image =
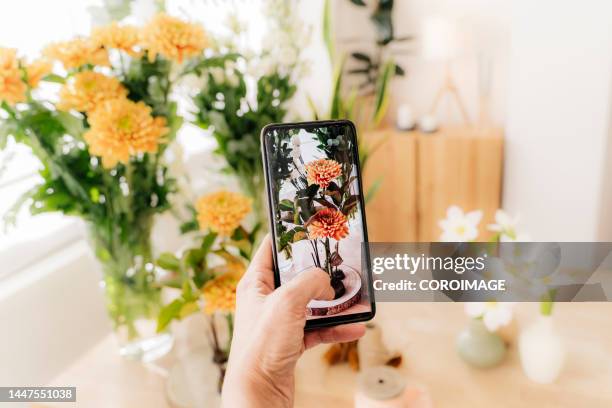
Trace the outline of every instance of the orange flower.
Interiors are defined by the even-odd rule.
[[[235,309],[236,301],[236,292],[238,283],[243,273],[226,273],[215,278],[205,284],[202,293],[205,300],[204,310],[206,314],[211,315],[217,312],[231,312]]]
[[[33,88],[37,87],[39,83],[42,78],[50,73],[52,69],[52,64],[50,61],[43,59],[38,59],[27,65],[26,68],[27,78],[29,86]]]
[[[174,60],[180,63],[186,58],[197,56],[208,46],[208,40],[204,31],[200,25],[185,22],[177,18],[172,17],[164,13],[158,13],[141,31],[141,41],[144,47],[148,52],[149,61],[153,62],[158,54],[166,58]]]
[[[113,99],[104,101],[88,114],[88,120],[91,127],[84,135],[84,139],[88,143],[90,155],[102,156],[102,165],[106,168],[113,168],[118,162],[127,163],[132,155],[148,152],[153,153],[157,152],[159,143],[163,142],[162,137],[169,132],[164,118],[152,116],[150,107],[141,102],[136,103],[126,99]]]
[[[106,50],[87,38],[76,38],[69,41],[59,42],[48,45],[43,51],[43,55],[51,59],[60,61],[66,70],[80,67],[86,64],[98,65],[105,66],[109,65],[108,54]]]
[[[118,49],[123,51],[132,56],[137,56],[138,52],[134,49],[138,44],[139,36],[137,27],[127,25],[125,26],[121,26],[116,22],[114,22],[109,25],[93,28],[91,37],[93,42],[98,46],[108,48]]]
[[[326,207],[320,210],[314,215],[310,219],[307,224],[309,239],[332,238],[338,241],[339,240],[345,238],[348,234],[348,230],[347,219],[343,213],[338,210]]]
[[[334,160],[328,159],[320,159],[309,162],[306,166],[307,179],[309,184],[317,184],[324,189],[328,187],[331,182],[337,177],[341,175],[342,171],[340,164]]]
[[[61,89],[59,94],[60,100],[57,105],[58,109],[66,111],[71,109],[75,109],[82,112],[87,112],[92,110],[105,100],[125,98],[128,92],[116,78],[107,76],[93,71],[84,71],[74,75]]]
[[[219,191],[201,197],[196,204],[198,222],[201,229],[209,228],[223,236],[230,236],[236,228],[238,228],[245,217],[251,210],[251,200],[240,194],[227,191]]]
[[[15,49],[3,48],[0,47],[0,101],[5,101],[11,105],[25,100],[26,96],[26,85],[22,79],[22,73],[17,56],[17,52]]]

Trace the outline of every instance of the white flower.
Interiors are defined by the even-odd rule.
[[[235,71],[231,71],[227,73],[226,74],[226,79],[229,85],[235,88],[239,86],[240,82],[240,80],[238,76],[233,72]]]
[[[530,237],[526,234],[517,232],[517,227],[519,218],[518,216],[512,217],[502,209],[498,209],[495,214],[495,223],[487,226],[488,230],[499,233],[500,241],[503,242],[511,242],[515,241],[522,242],[531,241]]]
[[[225,79],[225,73],[223,68],[218,67],[214,67],[209,70],[215,83],[219,85],[224,83]]]
[[[478,225],[482,217],[482,211],[478,210],[464,213],[462,209],[457,206],[450,206],[447,211],[447,218],[439,221],[439,225],[443,232],[440,237],[440,241],[445,242],[463,242],[475,240],[478,236]]]
[[[501,303],[499,302],[469,302],[465,304],[465,310],[467,315],[473,318],[482,318],[485,325],[489,331],[493,332],[510,323],[512,319],[514,303],[510,302]]]
[[[298,55],[297,54],[296,50],[289,46],[286,46],[281,49],[278,54],[279,63],[287,67],[291,67],[292,66],[296,63]]]

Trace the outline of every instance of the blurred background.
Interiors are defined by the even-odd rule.
[[[257,1],[171,0],[21,1],[5,6],[0,21],[0,169],[0,213],[4,215],[0,237],[0,385],[76,385],[82,406],[215,406],[218,402],[217,387],[225,362],[211,357],[227,354],[233,304],[220,304],[210,288],[232,286],[267,226],[258,140],[260,128],[271,122],[351,118],[358,126],[370,240],[379,242],[452,241],[612,241],[612,3],[604,0],[569,1],[449,0],[265,0]],[[392,395],[406,395],[405,406],[611,406],[612,341],[607,304],[543,304],[473,306],[458,304],[383,304],[365,342],[309,351],[298,369],[297,406],[379,406],[363,376],[382,375],[369,367],[392,366],[404,385]],[[115,119],[86,104],[111,104],[78,80],[90,70],[116,80],[123,111],[164,119],[161,139],[151,123],[154,151],[131,147],[127,158],[113,156],[101,127]],[[238,218],[228,234],[214,227],[215,211]],[[108,54],[108,62],[91,59],[100,50]],[[61,42],[82,37],[83,44]],[[99,87],[106,93],[115,83]],[[242,199],[251,202],[242,212]]]

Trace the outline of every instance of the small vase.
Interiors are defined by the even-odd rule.
[[[554,322],[551,316],[540,315],[537,321],[522,332],[519,337],[519,350],[522,367],[525,374],[529,379],[537,383],[548,384],[554,382],[558,377],[562,369],[565,358],[565,350],[562,339],[555,327]]]
[[[102,284],[105,293],[107,310],[112,321],[119,345],[119,353],[124,357],[145,362],[161,357],[171,350],[173,343],[173,338],[169,331],[157,333],[157,316],[162,306],[161,289],[156,283],[155,274],[156,270],[152,255],[150,237],[152,218],[142,220],[129,236],[121,236],[115,228],[109,224],[106,229],[99,226],[91,226],[89,235],[97,257],[101,263],[104,274]]]
[[[475,367],[484,368],[492,367],[500,363],[506,354],[506,349],[503,339],[496,333],[490,332],[486,327],[481,319],[472,319],[467,327],[458,336],[456,345],[459,356],[467,363]]]

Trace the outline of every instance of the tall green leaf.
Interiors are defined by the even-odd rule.
[[[394,75],[396,66],[393,60],[389,60],[384,65],[376,85],[375,96],[375,108],[373,114],[373,120],[375,127],[379,124],[386,113],[389,101],[389,84]]]
[[[330,60],[333,64],[334,59],[335,51],[333,32],[332,26],[331,9],[331,0],[325,0],[324,4],[323,19],[322,25],[323,33],[323,37]]]
[[[342,80],[344,68],[346,57],[343,55],[338,63],[335,67],[334,70],[332,86],[332,91],[330,109],[329,119],[342,119],[341,115],[342,109]]]

